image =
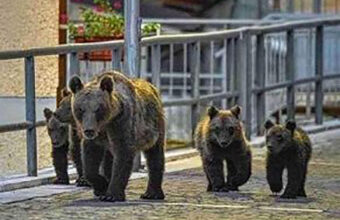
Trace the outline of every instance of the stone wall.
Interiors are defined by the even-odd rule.
[[[2,0],[0,3],[0,50],[28,49],[34,47],[54,46],[58,44],[58,0]],[[22,60],[0,61],[0,96],[20,96],[24,95],[24,61]],[[38,57],[35,59],[36,67],[36,96],[54,96],[56,92],[58,72],[57,56],[51,56],[47,57]]]

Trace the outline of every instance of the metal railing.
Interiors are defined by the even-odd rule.
[[[164,101],[164,107],[191,105],[191,125],[193,130],[200,116],[200,103],[215,100],[224,100],[224,105],[228,106],[238,103],[243,107],[244,113],[242,117],[245,125],[248,138],[252,134],[253,120],[255,123],[256,133],[261,133],[260,128],[266,117],[266,93],[278,89],[286,88],[287,118],[294,118],[295,102],[295,86],[305,83],[315,83],[315,122],[320,125],[323,121],[322,109],[323,97],[323,81],[340,77],[340,72],[330,75],[324,75],[323,68],[324,57],[323,53],[324,37],[324,28],[329,26],[340,25],[340,17],[336,17],[263,26],[245,27],[233,30],[229,30],[205,33],[149,37],[141,40],[141,47],[151,47],[151,82],[159,88],[161,84],[161,46],[167,44],[184,44],[189,56],[184,56],[185,62],[185,70],[189,69],[190,77],[188,81],[190,88],[190,98],[177,99]],[[0,126],[0,132],[11,131],[21,129],[27,129],[27,165],[28,175],[37,176],[37,152],[36,127],[42,123],[36,123],[35,112],[35,72],[34,57],[61,54],[70,54],[70,75],[79,74],[78,53],[106,49],[112,50],[112,69],[119,69],[119,65],[123,41],[112,41],[108,42],[75,44],[52,47],[0,52],[0,60],[16,59],[21,58],[25,60],[25,76],[26,122],[14,125]],[[202,43],[221,41],[224,55],[222,73],[226,75],[222,92],[205,95],[200,95],[200,75],[201,47]],[[315,29],[315,76],[301,79],[295,79],[294,62],[294,35],[296,30],[305,29]],[[285,81],[267,86],[266,79],[266,59],[265,39],[268,34],[283,32],[286,38]],[[254,43],[256,50],[251,49]]]

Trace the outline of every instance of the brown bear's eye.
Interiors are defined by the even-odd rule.
[[[282,141],[283,140],[283,136],[280,134],[276,136],[276,137],[278,141]]]
[[[229,134],[231,134],[231,136],[234,132],[234,128],[233,127],[229,127],[228,130]]]

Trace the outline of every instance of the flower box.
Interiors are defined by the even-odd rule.
[[[112,51],[110,50],[97,50],[99,51],[83,52],[78,54],[78,59],[80,60],[99,61],[111,61],[112,59]],[[76,43],[82,43],[101,42],[106,41],[119,40],[123,39],[123,36],[119,37],[97,37],[87,38],[78,36],[74,38],[75,42]],[[121,60],[123,60],[124,55],[122,49],[122,53]]]

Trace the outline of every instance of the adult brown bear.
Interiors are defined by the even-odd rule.
[[[149,175],[147,191],[140,197],[144,199],[164,199],[164,194],[162,188],[162,183],[164,168],[164,149],[165,121],[160,96],[155,87],[151,84],[144,80],[138,79],[132,80],[120,73],[116,72],[107,72],[102,74],[89,83],[84,85],[78,77],[73,77],[70,81],[69,85],[73,93],[72,100],[72,111],[80,132],[83,137],[83,141],[82,145],[85,177],[93,185],[95,195],[100,196],[100,200],[113,202],[125,200],[125,190],[131,173],[135,152],[142,150],[145,154]],[[113,157],[112,174],[109,181],[99,174],[99,168],[105,149],[108,149]]]

